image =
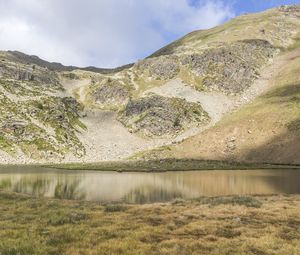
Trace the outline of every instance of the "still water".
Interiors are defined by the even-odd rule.
[[[128,173],[85,171],[65,171],[34,167],[23,167],[19,168],[13,167],[7,167],[5,168],[0,168],[0,190],[10,191],[28,194],[43,197],[52,197],[66,199],[79,199],[92,201],[107,202],[146,203],[170,201],[177,198],[196,198],[202,196],[242,195],[259,194],[300,194],[300,170],[244,170],[240,171],[236,170],[204,171],[185,171],[158,173]]]

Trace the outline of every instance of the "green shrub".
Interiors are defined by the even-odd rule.
[[[119,204],[107,204],[109,205],[105,205],[104,210],[106,212],[122,212],[127,210],[128,209],[127,206],[126,206]]]

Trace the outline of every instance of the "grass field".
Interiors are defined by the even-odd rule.
[[[0,192],[0,255],[71,254],[126,254],[130,255],[135,254],[176,254],[180,255],[203,254],[238,254],[269,255],[273,254],[292,255],[300,254],[300,195],[286,196],[230,197],[202,198],[188,201],[176,200],[171,203],[142,205],[108,204],[101,204],[92,202],[57,200],[33,197],[11,193]]]

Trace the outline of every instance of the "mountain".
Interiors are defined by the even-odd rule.
[[[300,164],[300,5],[293,5],[271,9],[261,13],[243,15],[223,25],[207,30],[195,31],[159,50],[147,58],[136,63],[114,69],[104,69],[92,67],[81,68],[52,63],[16,51],[0,52],[0,158],[2,163],[85,162],[113,161],[123,159],[183,159],[214,160],[259,163]]]

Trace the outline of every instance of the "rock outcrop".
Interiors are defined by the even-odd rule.
[[[175,56],[171,56],[167,57],[161,56],[162,57],[155,58],[151,58],[143,60],[139,62],[135,65],[135,67],[139,72],[147,75],[147,71],[149,76],[155,79],[167,80],[173,78],[179,73],[180,69],[178,58]]]
[[[192,103],[188,103],[186,100],[177,98],[166,98],[161,96],[153,95],[148,97],[144,97],[139,99],[130,101],[124,110],[120,113],[119,120],[133,132],[138,132],[147,136],[163,136],[174,135],[193,125],[203,125],[207,123],[209,119],[208,115],[202,108],[200,104]]]
[[[92,90],[91,95],[95,104],[99,106],[104,109],[117,109],[122,106],[126,105],[130,97],[130,90],[129,86],[122,84],[120,81],[116,80],[108,79],[104,79],[106,80],[102,81],[100,86],[96,86],[96,88]]]
[[[277,51],[269,42],[261,40],[247,40],[245,41],[240,41],[229,44],[220,44],[220,46],[206,50],[202,53],[194,54],[182,57],[181,64],[187,65],[194,75],[202,78],[204,86],[210,91],[212,90],[224,92],[228,94],[234,93],[234,94],[242,92],[252,84],[253,80],[259,76],[260,69],[272,59]]]

